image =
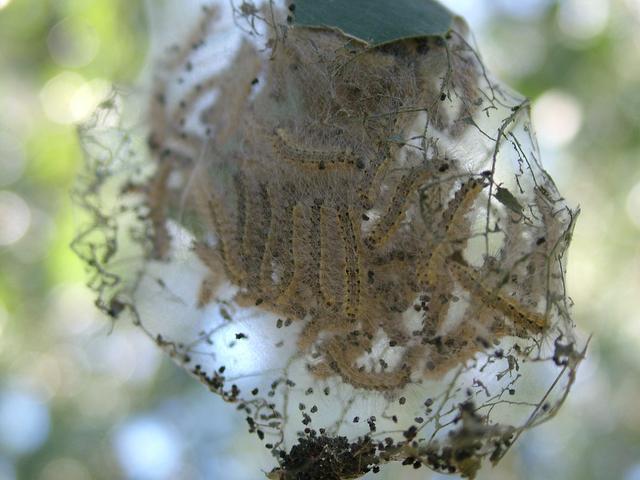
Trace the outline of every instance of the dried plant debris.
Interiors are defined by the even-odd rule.
[[[585,347],[576,341],[565,284],[566,253],[578,211],[568,207],[540,162],[526,100],[490,77],[473,46],[465,22],[456,17],[447,35],[405,38],[379,46],[355,41],[336,28],[309,28],[287,21],[295,5],[279,10],[244,2],[234,7],[234,52],[223,66],[211,61],[230,31],[215,32],[222,15],[217,9],[204,8],[200,25],[157,64],[150,98],[115,91],[80,133],[89,166],[76,196],[92,217],[73,245],[88,267],[99,307],[114,318],[128,317],[215,394],[236,404],[249,429],[272,452],[277,463],[268,477],[284,479],[354,479],[390,461],[473,477],[485,459],[496,464],[520,434],[554,415],[567,395]],[[144,120],[127,125],[128,111],[146,111]]]

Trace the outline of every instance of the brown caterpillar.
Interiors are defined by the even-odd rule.
[[[461,259],[473,234],[472,225],[489,179],[486,174],[464,172],[460,161],[443,159],[436,141],[410,145],[397,140],[423,134],[430,125],[459,137],[470,127],[451,111],[440,111],[446,85],[434,83],[434,79],[449,79],[452,94],[475,96],[480,69],[461,36],[453,36],[446,47],[440,43],[416,49],[415,40],[404,40],[405,48],[373,49],[344,48],[344,38],[337,32],[292,27],[269,61],[265,61],[245,42],[228,69],[208,79],[180,102],[181,110],[164,112],[155,136],[165,143],[184,132],[174,122],[190,112],[209,89],[219,89],[218,101],[207,109],[202,121],[214,135],[194,142],[202,147],[202,165],[196,169],[194,160],[178,167],[196,179],[184,205],[187,211],[194,212],[216,243],[198,239],[195,250],[204,264],[239,287],[243,303],[256,305],[305,324],[298,340],[299,354],[321,353],[310,368],[318,378],[335,375],[357,388],[392,390],[401,388],[415,376],[438,376],[484,347],[475,340],[479,329],[489,331],[495,314],[508,318],[514,328],[495,330],[496,335],[542,333],[548,324],[543,316],[489,286],[499,282],[479,280],[492,272],[487,268],[474,269]],[[463,288],[472,299],[469,308],[478,308],[483,323],[475,327],[463,323],[447,334],[444,345],[437,338],[448,314],[455,288]],[[405,352],[399,367],[377,371],[355,367],[380,335]],[[163,214],[173,206],[171,198],[164,204],[155,197],[164,196],[169,172],[160,168],[149,187],[157,242],[163,241]],[[402,315],[417,306],[422,318],[422,330],[408,331]],[[205,304],[215,283],[210,277],[202,287],[199,304]],[[261,68],[265,83],[253,98],[249,93]],[[464,105],[457,115],[472,115],[480,103]],[[460,68],[453,68],[448,58],[455,51]]]

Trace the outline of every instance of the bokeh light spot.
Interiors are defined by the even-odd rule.
[[[551,149],[561,148],[569,144],[577,135],[582,125],[583,119],[582,107],[574,97],[564,92],[556,90],[549,90],[541,95],[533,104],[532,113],[532,119],[542,146]]]
[[[134,478],[138,480],[159,480],[173,477],[180,465],[180,454],[179,447],[181,442],[173,430],[163,423],[151,417],[137,417],[121,426],[115,433],[114,448],[117,458],[126,475],[130,478]]]
[[[84,66],[90,63],[96,56],[99,50],[100,42],[96,32],[91,26],[79,20],[72,18],[65,18],[54,26],[50,31],[47,41],[47,45],[52,58],[59,65],[66,68],[76,68]]]
[[[58,287],[54,290],[52,290],[48,307],[50,323],[60,335],[68,338],[83,335],[94,335],[102,326],[101,319],[98,312],[93,307],[93,303],[88,293],[82,284],[66,284]]]
[[[43,88],[40,93],[40,99],[45,113],[50,120],[62,124],[71,124],[83,121],[93,112],[95,108],[109,90],[109,83],[99,79],[88,82],[80,75],[69,71],[65,71],[52,78]]]
[[[30,453],[40,448],[49,435],[50,421],[48,407],[30,392],[17,390],[0,392],[0,445],[8,452],[14,455],[21,455]]]
[[[20,196],[8,191],[0,191],[0,246],[9,246],[19,241],[28,231],[31,221],[31,212],[26,202]]]
[[[31,219],[29,229],[25,236],[20,240],[20,248],[13,252],[16,259],[25,264],[33,264],[42,260],[45,256],[49,254],[51,245],[56,233],[56,223],[46,211],[34,207],[30,207]]]
[[[79,121],[86,119],[95,109],[100,101],[104,99],[111,90],[111,84],[105,80],[99,79],[95,79],[83,84],[76,92],[71,99],[70,106],[70,110],[73,117]]]
[[[558,15],[558,24],[563,33],[569,37],[579,41],[587,41],[603,32],[607,25],[609,18],[610,5],[608,0],[567,0],[560,3]]]

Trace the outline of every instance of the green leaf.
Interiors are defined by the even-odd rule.
[[[293,13],[292,24],[295,26],[338,29],[346,35],[371,45],[376,46],[404,39],[445,35],[451,28],[454,14],[435,0],[295,0],[290,8]]]
[[[523,207],[512,193],[508,189],[500,187],[497,187],[497,190],[495,194],[495,198],[501,203],[511,210],[517,213],[522,213]]]

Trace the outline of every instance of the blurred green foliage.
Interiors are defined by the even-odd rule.
[[[220,402],[160,357],[145,338],[123,325],[112,326],[93,311],[90,295],[82,287],[85,272],[68,246],[83,216],[71,203],[69,194],[82,161],[75,126],[110,83],[133,83],[145,59],[149,37],[142,0],[0,0],[0,479],[77,480],[127,478],[260,478],[259,467],[267,465],[257,445],[230,422]],[[466,8],[491,71],[534,100],[534,114],[545,163],[572,205],[579,203],[583,211],[575,233],[568,274],[578,327],[596,336],[574,390],[559,418],[526,435],[498,468],[484,472],[482,479],[640,479],[640,264],[640,4],[639,0],[548,1],[504,2],[479,1]],[[169,470],[137,472],[121,449],[140,460],[152,450],[176,459]],[[146,437],[132,427],[141,417],[153,419],[160,432]],[[387,470],[398,478],[425,478],[403,470]],[[446,4],[456,11],[456,1]]]

